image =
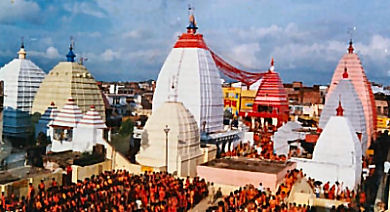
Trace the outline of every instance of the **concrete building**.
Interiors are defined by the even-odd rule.
[[[302,128],[301,124],[295,121],[289,121],[278,129],[273,136],[273,149],[275,154],[288,156],[290,148],[289,141],[304,140],[305,138],[305,134],[307,133],[303,133],[298,131],[297,130]]]
[[[52,122],[50,126],[50,131],[52,131],[51,143],[51,152],[61,152],[66,151],[73,150],[73,131],[82,117],[82,113],[80,108],[77,105],[72,97],[70,97],[67,102],[59,112]]]

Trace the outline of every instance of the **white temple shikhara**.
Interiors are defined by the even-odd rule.
[[[361,142],[362,152],[364,156],[367,147],[368,137],[366,127],[366,123],[363,106],[358,94],[357,93],[352,82],[349,78],[347,67],[345,67],[343,75],[343,79],[340,80],[333,91],[328,97],[325,103],[324,108],[321,114],[319,124],[319,128],[324,128],[331,117],[336,115],[336,110],[334,110],[338,105],[341,99],[341,104],[344,110],[344,116],[349,119],[352,125],[355,132],[358,136]]]
[[[95,106],[92,105],[89,111],[83,115],[82,119],[78,122],[77,126],[74,130],[73,148],[72,149],[73,151],[84,152],[86,151],[91,152],[96,144],[101,144],[105,146],[106,142],[103,138],[104,131],[107,127],[98,112],[96,111]]]
[[[4,81],[4,100],[3,123],[3,133],[5,137],[20,139],[25,139],[31,135],[29,129],[31,126],[31,122],[30,117],[32,104],[37,91],[41,83],[45,76],[45,73],[37,66],[33,62],[26,58],[26,53],[23,42],[18,53],[18,57],[13,60],[0,69],[0,80]]]
[[[51,152],[61,152],[71,150],[73,149],[73,129],[76,128],[77,124],[82,117],[82,113],[80,109],[76,104],[73,98],[70,97],[64,107],[59,111],[57,115],[52,122],[50,126],[52,132],[53,130],[53,135],[51,138],[52,145],[51,146]]]
[[[191,14],[189,26],[187,28],[187,32],[181,35],[166,59],[162,67],[157,80],[153,101],[153,110],[154,114],[167,100],[169,91],[170,81],[174,80],[177,87],[177,100],[182,103],[193,115],[197,123],[199,129],[208,132],[215,132],[223,129],[223,102],[221,82],[219,72],[210,52],[203,39],[203,35],[196,33],[197,27],[193,14]]]
[[[315,146],[312,159],[293,158],[290,160],[297,162],[297,168],[301,169],[310,177],[323,182],[329,182],[334,183],[336,182],[343,183],[343,186],[351,189],[355,188],[360,182],[362,170],[362,151],[360,141],[352,124],[348,118],[343,115],[344,110],[342,107],[342,99],[339,103],[336,116],[331,116],[324,128]]]
[[[168,95],[168,100],[155,111],[151,115],[146,123],[142,136],[140,152],[136,155],[136,159],[140,164],[151,168],[164,169],[171,173],[176,173],[180,176],[196,176],[196,166],[203,162],[203,154],[200,148],[200,137],[198,125],[194,117],[188,109],[186,109],[183,103],[177,101],[177,89],[175,85],[175,81],[171,79],[170,86],[170,91]]]

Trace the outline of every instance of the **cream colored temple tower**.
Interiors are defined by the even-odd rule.
[[[136,156],[137,162],[144,166],[152,168],[164,169],[171,173],[177,173],[178,176],[196,176],[196,166],[203,162],[203,154],[200,148],[200,140],[199,129],[196,120],[189,110],[185,107],[183,103],[177,101],[177,92],[174,80],[171,80],[170,90],[167,101],[154,111],[146,123],[142,136],[140,152]]]
[[[73,97],[76,103],[80,108],[83,113],[87,112],[92,104],[94,105],[100,116],[105,120],[105,111],[103,99],[99,88],[90,72],[81,64],[77,63],[74,59],[76,56],[73,52],[72,44],[68,53],[66,56],[68,61],[64,62],[61,62],[50,71],[43,81],[35,97],[32,108],[32,113],[39,112],[37,113],[43,114],[53,101],[58,108],[62,108],[66,103],[69,96]]]

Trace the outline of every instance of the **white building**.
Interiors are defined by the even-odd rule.
[[[53,121],[50,122],[50,127],[49,129],[52,143],[50,151],[55,152],[71,151],[78,152],[92,152],[95,145],[98,144],[107,145],[103,137],[103,133],[106,126],[98,111],[96,111],[95,107],[91,106],[89,111],[83,115],[80,109],[76,104],[74,98],[69,98],[68,101],[55,117]]]
[[[204,130],[208,132],[215,132],[223,129],[223,106],[222,87],[218,69],[203,39],[203,35],[196,33],[197,27],[195,21],[194,16],[190,14],[190,24],[187,28],[187,33],[183,33],[178,40],[166,59],[162,67],[158,77],[153,100],[153,112],[156,112],[167,100],[171,84],[177,85],[177,100],[183,103],[185,107],[189,110],[194,117],[200,130]]]
[[[80,109],[76,104],[74,99],[71,97],[65,105],[59,112],[55,118],[50,126],[51,130],[53,131],[53,135],[51,139],[52,144],[51,145],[51,152],[59,152],[68,151],[73,149],[73,131],[82,117],[82,113]]]
[[[291,161],[297,162],[297,168],[302,170],[310,177],[323,182],[329,182],[334,183],[337,181],[343,184],[344,187],[355,188],[360,182],[362,170],[362,151],[360,142],[354,128],[348,118],[343,116],[342,111],[341,102],[338,109],[338,116],[331,116],[319,138],[313,152],[313,158],[311,159],[292,158]]]
[[[3,132],[4,136],[25,139],[30,133],[29,129],[31,126],[30,116],[32,104],[36,93],[45,76],[44,72],[30,60],[26,59],[26,54],[23,43],[20,50],[18,53],[18,58],[13,59],[13,60],[0,69],[0,80],[4,81],[4,97],[3,126]]]
[[[74,128],[73,139],[73,146],[72,151],[81,152],[92,152],[93,148],[96,144],[100,144],[105,145],[106,142],[103,138],[104,131],[107,127],[99,114],[96,110],[94,106],[91,106],[91,108],[83,117],[78,123],[76,128]]]
[[[295,130],[302,128],[301,124],[295,121],[289,121],[278,129],[275,133],[272,140],[274,141],[273,144],[274,153],[278,155],[283,155],[288,156],[288,155],[290,148],[289,141],[293,141],[303,139],[305,139],[305,133],[299,132]]]

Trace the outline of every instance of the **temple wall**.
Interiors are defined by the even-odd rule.
[[[28,190],[28,183],[32,183],[35,188],[37,188],[41,180],[44,180],[45,186],[47,188],[49,188],[51,184],[52,178],[56,178],[55,179],[60,186],[62,183],[62,175],[61,171],[56,173],[43,173],[35,175],[34,176],[22,179],[12,182],[0,185],[1,191],[2,192],[4,192],[6,196],[10,196],[8,195],[13,194],[20,197],[23,196],[27,196]]]
[[[254,185],[256,188],[260,182],[262,183],[264,188],[270,188],[272,192],[276,191],[278,184],[282,182],[285,175],[287,171],[295,168],[295,163],[291,166],[286,168],[278,173],[271,173],[255,172],[238,170],[219,168],[207,166],[202,166],[198,165],[197,168],[198,177],[206,179],[206,181],[215,182],[213,183],[232,186],[237,186],[241,187],[250,184]]]
[[[295,193],[293,198],[290,199],[290,196],[288,202],[294,203],[298,205],[299,204],[303,205],[305,204],[307,205],[320,207],[327,208],[332,208],[332,206],[335,206],[336,208],[340,205],[346,205],[349,203],[343,201],[327,199],[323,198],[316,198],[315,195],[313,195],[306,193]]]
[[[203,161],[200,163],[204,163],[212,160],[216,158],[217,153],[217,149],[215,145],[207,145],[207,147],[203,148],[201,148],[201,150],[203,154]]]
[[[103,172],[112,170],[112,162],[109,160],[107,160],[100,163],[95,164],[87,166],[81,167],[83,166],[72,165],[72,182],[76,183],[78,179],[79,180],[83,180],[92,176],[93,175],[98,175]]]
[[[73,145],[71,141],[61,141],[63,142],[53,139],[54,138],[50,138],[52,139],[51,150],[53,152],[62,152],[72,150],[72,145]]]
[[[344,187],[347,187],[351,189],[355,188],[360,182],[360,176],[356,176],[356,168],[353,166],[348,166],[336,164],[320,162],[314,161],[310,159],[296,158],[292,158],[289,160],[297,163],[297,169],[303,169],[303,173],[304,173],[309,177],[313,178],[318,181],[322,181],[325,184],[328,180],[332,184],[337,181],[341,183],[342,182]]]

